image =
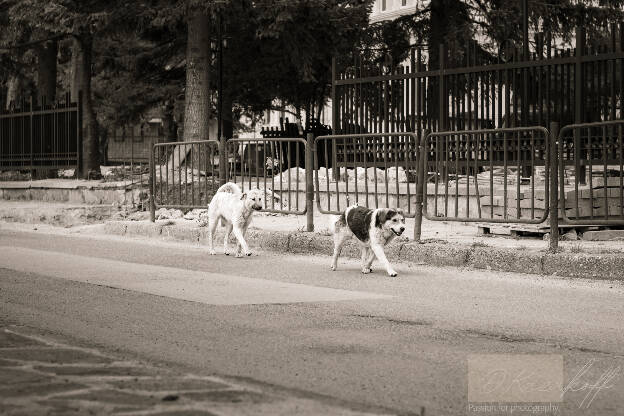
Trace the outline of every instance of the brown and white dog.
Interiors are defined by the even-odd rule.
[[[360,244],[362,251],[362,273],[366,274],[372,271],[371,266],[375,255],[385,268],[389,276],[393,277],[398,275],[385,256],[384,246],[391,242],[394,238],[401,235],[405,230],[405,218],[402,209],[371,209],[355,205],[347,208],[338,219],[331,222],[330,228],[334,236],[334,251],[331,269],[336,271],[338,258],[345,242],[352,237],[355,236]]]
[[[237,244],[236,257],[242,257],[243,253],[247,256],[252,254],[244,238],[248,227],[251,222],[253,213],[262,209],[263,192],[257,189],[250,190],[245,193],[234,183],[228,182],[220,187],[213,197],[209,205],[208,212],[208,239],[210,254],[215,255],[216,253],[213,247],[213,240],[217,225],[220,221],[225,228],[224,249],[224,254],[229,255],[228,241],[230,233],[233,232],[237,240]]]

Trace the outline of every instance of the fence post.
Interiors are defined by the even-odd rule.
[[[227,182],[227,160],[228,160],[226,152],[226,141],[225,137],[219,137],[218,147],[219,153],[219,180],[221,186]]]
[[[429,133],[429,129],[425,129],[422,134],[418,139],[417,148],[417,153],[418,157],[417,164],[416,191],[415,225],[414,232],[414,241],[420,241],[421,237],[423,206],[423,200],[427,197],[426,192],[426,184],[424,183],[425,177],[426,163],[425,148],[424,144],[426,138]]]
[[[340,123],[339,116],[340,104],[338,101],[336,80],[338,76],[337,71],[337,61],[334,55],[331,62],[332,68],[332,85],[331,92],[332,114],[332,134],[335,135],[343,133],[338,129],[339,121]],[[339,182],[340,174],[337,161],[337,152],[336,139],[332,139],[332,164],[333,168],[332,171],[335,181]]]
[[[306,170],[305,168],[306,182],[306,206],[307,228],[308,232],[314,232],[314,185],[313,181],[314,165],[314,160],[315,142],[313,133],[307,133],[305,151],[305,162]]]
[[[549,211],[550,239],[549,250],[554,253],[558,250],[559,231],[558,227],[559,223],[559,213],[558,174],[558,157],[559,159],[558,150],[559,122],[550,122],[549,153],[549,164],[550,178],[549,201]]]
[[[29,117],[30,127],[29,125],[30,131],[30,164],[31,180],[35,180],[36,172],[34,168],[34,150],[33,129],[34,125],[33,116],[34,118],[33,111],[33,98],[31,94],[30,101],[30,110]],[[43,139],[43,132],[42,137]]]
[[[149,169],[149,183],[148,185],[149,189],[150,221],[155,223],[155,202],[154,197],[155,189],[155,174],[154,145],[150,146]]]
[[[439,63],[438,78],[439,86],[438,97],[439,103],[438,109],[439,113],[438,120],[438,131],[444,131],[446,128],[446,116],[448,111],[447,100],[447,93],[445,83],[445,72],[447,52],[445,44],[439,44]]]
[[[585,27],[578,26],[576,29],[576,60],[574,72],[575,84],[575,123],[579,124],[584,122],[585,106],[585,78],[583,68],[583,63],[582,59],[585,54],[586,38]],[[574,149],[575,171],[575,176],[580,179],[580,184],[586,184],[586,167],[581,165],[581,157],[582,153],[581,144],[580,130],[575,129],[574,134]]]

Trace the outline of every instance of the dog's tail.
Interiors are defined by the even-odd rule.
[[[217,192],[223,192],[235,194],[242,194],[242,192],[240,188],[237,184],[230,182],[227,183],[218,188]]]

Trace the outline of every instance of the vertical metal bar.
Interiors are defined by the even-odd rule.
[[[531,151],[531,170],[530,174],[531,182],[531,217],[532,221],[535,218],[534,214],[535,206],[535,130],[531,130],[531,135],[530,145]]]
[[[162,148],[165,150],[165,154],[163,160],[166,164],[165,173],[166,177],[165,186],[165,193],[166,199],[168,202],[169,198],[169,161],[168,163],[169,154],[168,147],[172,147],[173,146],[170,146]],[[171,166],[173,166],[174,148],[172,148],[171,156],[172,158]],[[163,204],[167,202],[163,201],[161,196],[161,203]],[[172,174],[173,176],[173,171]]]
[[[585,27],[579,26],[576,29],[576,52],[575,75],[575,123],[579,124],[584,121],[585,103],[585,92],[586,84],[582,58],[585,55],[586,39]],[[582,141],[578,129],[574,129],[574,147],[575,181],[575,191],[578,196],[578,187],[579,177],[581,185],[586,183],[585,175],[585,170],[581,165],[581,155]]]
[[[263,170],[263,189],[265,205],[266,207],[267,195],[267,190],[266,192],[267,186],[267,178],[266,174],[268,169],[267,164],[266,150],[267,144],[266,140],[262,140],[262,148],[263,154],[262,161]]]
[[[355,195],[355,199],[356,203],[359,203],[358,182],[358,176],[357,172],[359,151],[356,140],[357,141],[359,141],[357,137],[355,136],[351,136],[352,142],[354,162],[353,171],[354,169],[354,181]],[[358,130],[362,129],[359,125]]]
[[[608,220],[609,218],[609,213],[608,194],[609,190],[608,186],[607,167],[607,154],[608,150],[607,133],[607,126],[602,126],[603,146],[602,152],[603,160],[603,170],[604,186],[603,190],[604,192],[605,214],[605,219]]]
[[[470,218],[470,153],[471,155],[470,149],[470,145],[471,147],[470,140],[473,134],[469,133],[465,135],[466,140],[465,143],[465,150],[466,172],[466,216]]]
[[[521,172],[522,166],[521,159],[521,134],[518,130],[517,135],[517,144],[516,142],[517,150],[516,152],[517,156],[517,173],[516,180],[517,178],[516,195],[516,205],[517,213],[516,215],[519,220],[520,216],[521,210],[520,204],[521,194],[521,189],[520,185],[521,181]]]
[[[549,161],[550,169],[549,212],[550,237],[549,248],[551,252],[556,252],[558,249],[559,231],[558,226],[559,222],[558,219],[559,214],[558,181],[557,168],[558,164],[557,147],[557,140],[559,136],[559,122],[550,122],[550,137],[548,138],[549,148],[549,153],[547,158]],[[561,203],[565,203],[563,199]]]
[[[283,148],[280,142],[275,143],[278,147],[280,151],[280,156],[278,160],[278,168],[280,173],[279,177],[280,189],[280,209],[284,208],[283,207],[283,203],[282,201],[283,195],[283,162],[282,160],[284,155],[283,154]]]
[[[330,184],[330,175],[328,174],[330,162],[328,149],[328,140],[326,138],[322,140],[324,151],[325,160],[326,184],[327,211],[330,211],[331,209]],[[335,160],[336,155],[334,152],[331,159]],[[331,139],[333,143],[335,139]],[[319,196],[319,204],[320,202],[320,195]],[[318,193],[320,194],[320,188]]]
[[[446,48],[444,44],[439,44],[439,67],[438,74],[439,92],[438,90],[439,98],[439,110],[438,123],[439,121],[438,130],[443,131],[447,128],[446,115],[448,109],[446,105],[446,94],[445,78],[446,54]]]
[[[299,210],[299,194],[300,172],[299,174],[300,166],[300,158],[299,154],[300,144],[298,141],[294,143],[295,147],[296,167],[296,186],[295,195],[296,195],[295,202],[295,207],[298,212]],[[304,147],[304,162],[306,162],[305,166],[307,171],[308,169],[312,170],[314,166],[310,166],[305,159],[305,154],[307,143]],[[312,151],[314,150],[313,147],[314,142],[312,140]],[[312,156],[312,164],[313,162],[313,158]],[[313,176],[312,179],[313,181]]]
[[[33,106],[33,98],[31,95],[30,100],[30,112],[29,116],[30,124],[30,163],[31,179],[34,179],[34,172],[35,174],[34,165],[34,157],[33,150],[34,152],[33,132],[34,122],[33,117],[34,119]],[[42,114],[42,118],[43,120],[43,116]]]
[[[311,133],[307,133],[307,142],[305,145],[305,155],[306,159],[305,161],[306,167],[305,171],[306,179],[306,228],[308,232],[314,232],[314,186],[313,179],[314,151],[314,135]]]
[[[287,147],[288,175],[288,210],[291,211],[291,198],[292,200],[291,193],[292,182],[291,179],[291,169],[292,164],[291,157],[291,142],[290,140],[286,143]]]
[[[178,153],[178,168],[177,166],[178,172],[178,205],[182,205],[182,190],[181,163],[181,145],[176,145],[176,146]]]
[[[489,155],[490,167],[489,165],[490,173],[489,177],[490,183],[489,195],[490,197],[490,218],[494,218],[494,190],[493,175],[494,169],[493,171],[494,165],[494,137],[495,137],[494,133],[489,133],[490,140],[489,143]]]
[[[624,216],[624,146],[622,138],[622,124],[618,124],[618,135],[617,140],[620,145],[620,152],[619,150],[620,158],[620,216]]]
[[[593,182],[593,138],[591,128],[587,127],[588,137],[588,155],[587,160],[588,158],[589,176],[589,185],[590,205],[591,209],[590,214],[590,218],[593,219],[594,215],[593,206],[594,208],[594,201],[593,189],[594,191]]]
[[[190,154],[191,170],[191,205],[195,205],[195,199],[194,195],[195,181],[194,159],[194,152],[195,144],[190,144],[190,152],[186,154],[188,158]]]
[[[154,190],[155,175],[154,151],[157,149],[152,146],[151,145],[150,149],[149,160],[149,185],[148,183],[149,191],[149,197],[150,219],[151,222],[155,222],[155,205],[154,196],[155,188]]]
[[[429,130],[423,130],[421,136],[417,138],[416,144],[417,149],[416,156],[417,154],[416,164],[417,168],[416,173],[417,171],[415,198],[416,199],[415,214],[414,239],[416,241],[420,241],[422,228],[423,206],[423,201],[427,198],[426,188],[426,156],[424,148],[424,144],[429,133]]]

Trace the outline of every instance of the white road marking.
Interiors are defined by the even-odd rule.
[[[0,250],[0,267],[27,273],[32,273],[74,281],[98,285],[102,285],[172,298],[214,305],[234,305],[280,303],[342,301],[347,300],[392,298],[391,296],[367,292],[353,291],[253,278],[160,266],[134,263],[41,250],[4,246]]]

